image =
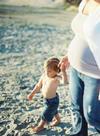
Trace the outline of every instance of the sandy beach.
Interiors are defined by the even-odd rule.
[[[70,99],[68,91],[68,83],[65,87],[64,85],[60,85],[57,91],[60,97],[60,102],[59,111],[61,118],[61,122],[59,125],[52,128],[48,125],[45,130],[38,134],[34,134],[30,129],[31,125],[36,125],[39,120],[40,120],[40,116],[43,110],[43,99],[41,95],[41,92],[36,94],[32,101],[30,103],[27,99],[27,96],[34,86],[40,77],[43,70],[43,62],[49,57],[54,56],[60,59],[63,55],[67,54],[67,48],[71,40],[74,36],[70,27],[71,20],[75,16],[76,12],[63,10],[64,9],[57,9],[40,8],[36,9],[32,9],[32,13],[23,14],[19,14],[4,12],[0,13],[0,72],[0,136],[64,136],[68,136],[71,130],[71,126]],[[89,129],[89,136],[100,136],[90,128]]]

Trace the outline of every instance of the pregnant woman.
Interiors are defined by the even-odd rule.
[[[70,136],[88,136],[88,125],[92,125],[99,133],[100,131],[100,0],[82,0],[82,1],[79,6],[79,11],[77,15],[74,18],[71,26],[73,31],[75,35],[69,46],[68,51],[68,55],[62,58],[59,65],[65,64],[67,69],[69,64],[70,64],[70,68],[69,87],[71,99],[71,108],[72,122],[73,130]]]

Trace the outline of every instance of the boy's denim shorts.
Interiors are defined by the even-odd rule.
[[[45,99],[45,106],[42,116],[42,120],[46,121],[47,122],[51,122],[53,118],[58,112],[59,101],[59,97],[57,93],[56,97],[49,99]]]

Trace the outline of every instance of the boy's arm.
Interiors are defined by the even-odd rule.
[[[43,79],[42,75],[40,79],[38,82],[35,86],[31,93],[28,95],[28,99],[31,100],[32,100],[33,96],[38,92],[39,92],[42,87],[42,77]]]
[[[67,84],[68,82],[68,78],[66,72],[67,71],[62,71],[62,82],[63,84]]]
[[[61,66],[62,67],[60,67],[62,75],[62,79],[61,80],[63,81],[60,81],[64,84],[67,84],[68,82],[68,77],[66,71],[66,66],[63,62]]]

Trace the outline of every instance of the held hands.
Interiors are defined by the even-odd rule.
[[[68,70],[70,63],[69,65],[68,57],[66,56],[64,57],[63,57],[59,64],[59,66],[62,72],[64,72],[67,68]]]

